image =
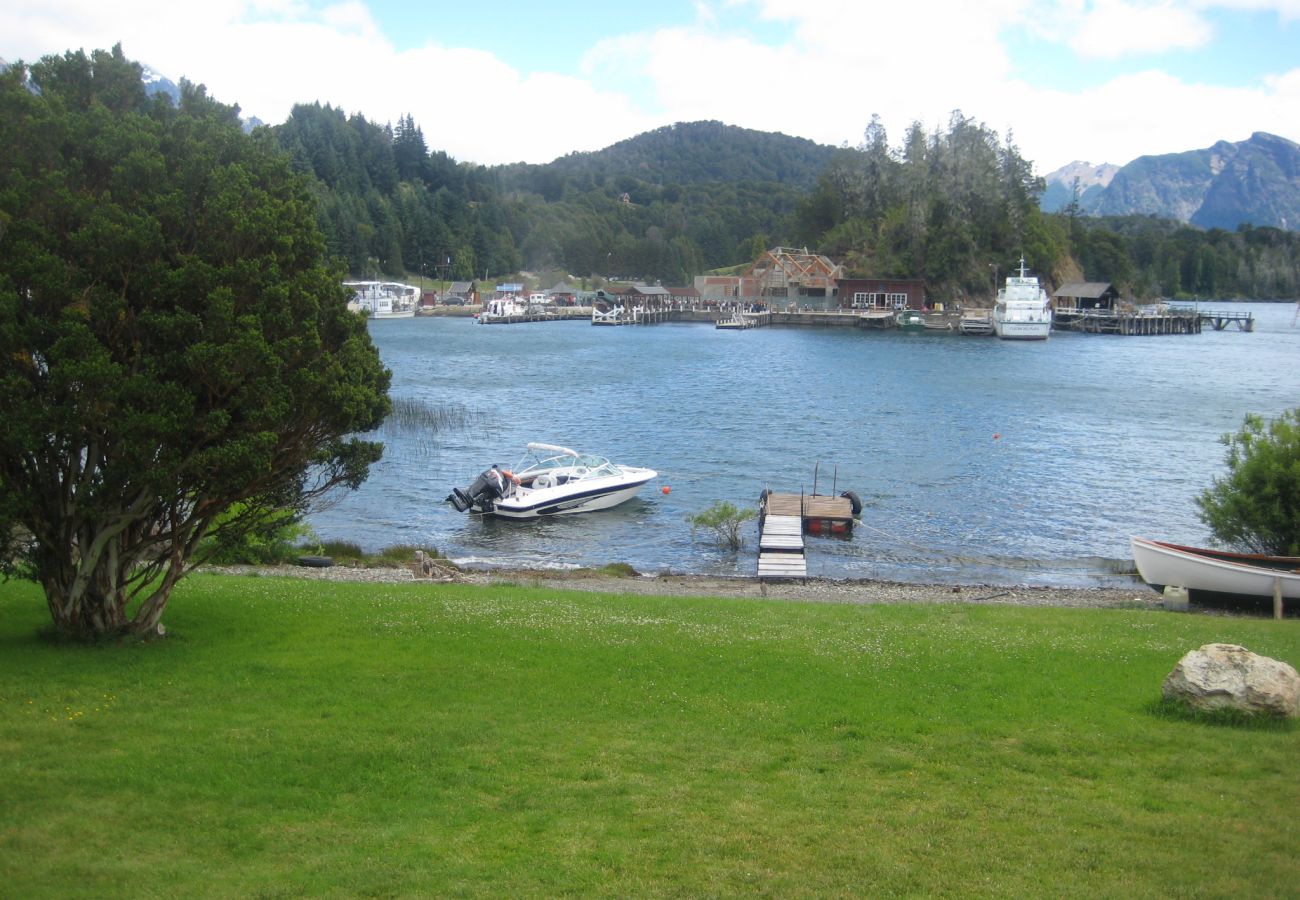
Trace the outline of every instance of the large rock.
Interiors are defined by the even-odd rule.
[[[1258,655],[1238,645],[1213,643],[1187,653],[1176,665],[1164,682],[1163,695],[1167,699],[1181,702],[1194,709],[1207,711],[1234,710],[1245,713],[1300,717],[1300,674],[1287,663]]]

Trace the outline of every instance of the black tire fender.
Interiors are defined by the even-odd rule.
[[[850,500],[852,514],[856,517],[860,515],[863,509],[863,505],[859,496],[854,491],[846,491],[841,493],[841,497]]]

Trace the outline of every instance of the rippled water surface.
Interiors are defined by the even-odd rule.
[[[389,432],[386,453],[365,485],[310,520],[322,537],[352,540],[371,550],[398,543],[436,547],[466,565],[571,566],[626,562],[640,570],[753,575],[755,537],[736,555],[693,535],[686,518],[720,499],[753,506],[762,490],[811,491],[817,463],[819,492],[854,490],[865,502],[862,522],[851,539],[809,539],[809,572],[813,575],[963,583],[1114,584],[1115,561],[1128,561],[1130,534],[1204,544],[1208,534],[1196,515],[1194,497],[1224,470],[1220,435],[1238,428],[1246,411],[1270,416],[1300,404],[1300,333],[1290,304],[1236,304],[1255,313],[1257,330],[1149,337],[1054,334],[1049,341],[1024,343],[950,335],[882,333],[832,328],[763,328],[736,332],[693,323],[601,328],[580,321],[483,327],[464,317],[371,321],[371,333],[393,375],[393,396],[468,408],[473,424],[435,435]],[[612,511],[529,522],[498,521],[459,514],[442,500],[453,486],[465,487],[487,465],[517,463],[528,440],[566,445],[660,471],[637,499]]]

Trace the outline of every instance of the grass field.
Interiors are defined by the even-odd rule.
[[[1295,818],[1300,806],[1300,730],[1290,724],[1235,725],[1186,718],[1159,705],[1160,682],[1185,651],[1217,639],[1300,664],[1300,626],[1285,622],[1133,611],[941,606],[861,606],[596,595],[517,587],[344,584],[204,575],[180,586],[164,619],[170,637],[150,645],[77,646],[47,640],[45,603],[32,585],[0,584],[0,897],[368,895],[534,896],[563,894],[632,896],[771,895],[1296,896],[1300,880]]]

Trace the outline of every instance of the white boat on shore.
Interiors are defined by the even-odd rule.
[[[632,499],[644,484],[659,474],[652,469],[614,464],[604,457],[581,453],[565,447],[544,443],[528,443],[528,456],[512,471],[495,465],[481,473],[467,489],[454,488],[445,500],[459,511],[517,519],[526,519],[607,509]]]
[[[999,338],[1021,340],[1044,340],[1048,338],[1052,325],[1052,307],[1050,298],[1041,286],[1037,277],[1028,275],[1022,256],[1018,275],[1007,276],[1005,287],[998,292],[992,318],[994,332]]]
[[[1131,543],[1135,563],[1142,579],[1155,590],[1162,591],[1168,586],[1186,588],[1193,599],[1272,599],[1278,586],[1283,599],[1300,599],[1300,557],[1284,557],[1241,553],[1185,546],[1132,536]]]
[[[420,300],[420,289],[415,286],[394,282],[372,281],[348,281],[343,284],[353,290],[353,297],[349,302],[349,307],[355,311],[364,313],[368,318],[406,318],[413,317]]]

